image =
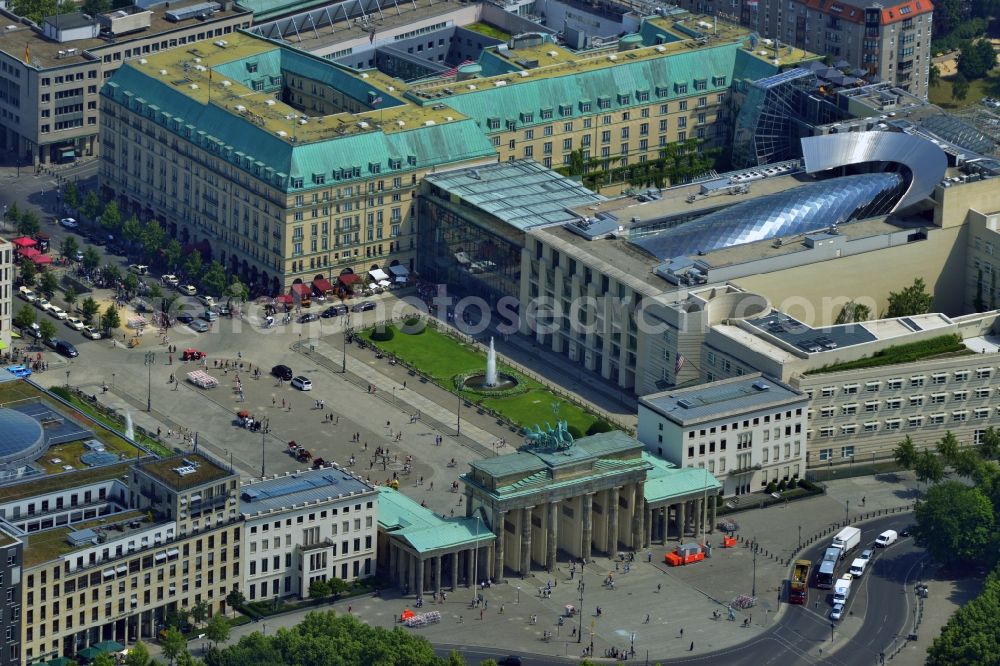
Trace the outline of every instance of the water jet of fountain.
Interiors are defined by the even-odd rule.
[[[132,418],[130,412],[126,412],[125,419],[125,434],[128,439],[134,440],[134,430]]]
[[[498,381],[496,355],[494,344],[494,340],[491,336],[487,360],[485,379],[485,385],[489,387],[493,387],[497,386]]]

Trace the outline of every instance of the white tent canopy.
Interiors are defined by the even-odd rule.
[[[369,275],[376,281],[388,280],[388,276],[385,272],[377,268],[369,271]]]
[[[409,270],[404,266],[399,264],[389,266],[389,270],[393,275],[398,276],[404,277],[409,274]]]

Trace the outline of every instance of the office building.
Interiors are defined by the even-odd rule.
[[[6,239],[0,237],[0,350],[9,348],[11,343],[11,336],[13,301],[13,283],[15,271],[15,255],[13,245]]]
[[[0,10],[5,25],[0,35],[0,149],[15,153],[20,165],[28,166],[68,161],[97,154],[100,122],[99,89],[125,61],[208,38],[218,38],[250,25],[252,15],[224,0],[220,2],[178,2],[144,8],[138,5],[125,7],[94,17],[80,13],[63,14],[46,18],[40,27],[11,13],[9,8]]]
[[[262,480],[248,480],[240,487],[240,508],[244,521],[243,594],[251,601],[292,596],[307,598],[312,581],[336,578],[349,583],[375,574],[377,525],[379,509],[378,494],[374,487],[339,467],[330,466],[312,470],[287,473]]]
[[[639,399],[637,437],[650,452],[682,468],[693,467],[704,468],[721,480],[723,495],[737,495],[761,490],[771,482],[787,481],[804,476],[808,401],[806,394],[780,382],[755,373],[713,382],[646,395]]]
[[[22,605],[22,592],[23,544],[20,531],[0,520],[0,593],[2,601],[0,612],[0,635],[3,641],[0,651],[0,663],[4,666],[19,666],[22,662],[22,646],[21,627],[23,610]]]
[[[838,0],[830,3],[817,0],[794,0],[782,3],[777,0],[762,0],[735,5],[723,0],[681,0],[677,5],[693,11],[719,15],[754,30],[763,38],[759,43],[760,48],[780,53],[786,45],[805,49],[829,57],[830,64],[850,75],[862,75],[872,82],[881,81],[889,82],[922,99],[927,98],[934,4],[929,0],[892,0],[888,2],[872,2],[865,0]]]

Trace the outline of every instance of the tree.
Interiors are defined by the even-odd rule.
[[[201,253],[197,250],[193,250],[188,256],[184,266],[185,273],[191,281],[197,281],[201,276],[203,268],[203,263]]]
[[[866,305],[858,303],[852,300],[845,304],[836,319],[835,324],[842,324],[865,321],[871,318],[871,309]]]
[[[139,288],[139,278],[133,273],[129,273],[125,276],[124,283],[124,288],[128,294],[133,295],[137,293]]]
[[[229,638],[230,634],[230,626],[228,622],[221,613],[216,613],[209,621],[206,627],[205,632],[208,639],[213,642],[216,646],[220,643],[226,642]]]
[[[316,579],[311,582],[309,586],[309,597],[315,599],[321,599],[329,595],[330,589],[327,581],[320,579]]]
[[[152,299],[159,299],[163,297],[163,293],[162,289],[158,283],[154,283],[149,287],[148,296]]]
[[[81,312],[86,323],[89,324],[100,311],[100,307],[94,299],[87,296],[81,304]]]
[[[182,255],[183,251],[179,242],[175,239],[171,239],[164,249],[164,254],[168,267],[172,268],[176,267]]]
[[[105,282],[109,285],[116,285],[121,279],[121,272],[117,265],[109,263],[104,266],[101,271],[101,274]]]
[[[89,190],[84,198],[82,206],[82,211],[86,217],[92,220],[97,217],[100,212],[100,201],[95,191]]]
[[[1000,624],[995,620],[1000,614],[1000,572],[994,570],[987,578],[982,592],[974,599],[961,605],[947,622],[928,650],[926,666],[953,666],[957,664],[983,666],[996,663],[996,656],[1000,651]]]
[[[933,297],[926,292],[926,287],[922,278],[916,278],[913,284],[899,292],[890,292],[886,314],[887,318],[903,317],[923,314],[929,312],[933,304]]]
[[[109,305],[104,313],[101,317],[101,325],[107,335],[110,333],[112,329],[118,328],[121,324],[120,318],[117,309],[114,305]]]
[[[205,666],[205,663],[201,660],[191,655],[189,651],[185,650],[177,658],[176,666]]]
[[[992,44],[988,39],[979,39],[967,43],[962,46],[957,65],[957,71],[969,81],[984,78],[996,64],[996,54]]]
[[[949,465],[954,465],[959,453],[960,446],[958,441],[954,434],[949,429],[937,445],[937,451],[945,463]]]
[[[115,201],[110,201],[105,207],[101,215],[100,220],[102,227],[108,231],[113,233],[118,231],[122,225],[122,221],[121,214]]]
[[[133,215],[123,223],[121,231],[122,235],[128,242],[133,243],[137,242],[141,239],[142,233],[142,229],[137,216]]]
[[[228,293],[230,297],[236,299],[244,304],[249,297],[249,290],[247,286],[241,282],[238,276],[232,276],[230,284],[228,288]]]
[[[926,484],[937,483],[943,479],[945,475],[944,465],[939,457],[935,454],[926,449],[917,457],[914,468],[917,480]]]
[[[185,638],[181,632],[175,627],[168,627],[165,631],[161,640],[161,645],[164,656],[173,664],[181,654],[187,651],[187,643]]]
[[[967,78],[959,72],[954,77],[952,81],[952,91],[951,95],[954,100],[961,101],[966,99],[970,88],[970,84]]]
[[[35,309],[29,305],[23,305],[13,320],[14,325],[21,329],[26,329],[36,322],[36,316]]]
[[[152,666],[152,661],[147,648],[142,641],[137,641],[130,649],[125,661],[125,666]]]
[[[246,599],[242,592],[237,588],[234,587],[227,595],[225,599],[226,603],[234,612],[234,617],[237,608],[245,603]]]
[[[213,295],[220,296],[225,292],[226,284],[227,280],[224,267],[218,260],[213,260],[209,266],[201,280],[207,291]]]
[[[166,238],[166,234],[160,223],[156,220],[152,220],[147,223],[142,232],[142,239],[144,253],[147,257],[152,258],[162,249]]]
[[[84,250],[82,262],[84,268],[89,272],[94,271],[100,264],[101,260],[101,256],[94,247],[89,246]]]
[[[986,547],[991,543],[994,526],[994,512],[990,501],[980,489],[955,481],[947,481],[931,487],[922,500],[918,501],[915,508],[916,524],[914,535],[918,544],[926,548],[933,559],[944,564],[978,559],[986,554]]]
[[[929,87],[936,87],[940,85],[941,78],[941,74],[940,69],[937,65],[931,65],[929,72]]]
[[[80,204],[79,191],[75,181],[68,181],[64,188],[64,201],[69,208],[75,210]],[[93,16],[96,14],[83,10]]]
[[[164,619],[164,626],[175,628],[183,632],[188,626],[188,619],[191,612],[185,607],[177,607],[179,608],[167,612]]]
[[[37,273],[37,267],[34,262],[27,258],[23,258],[18,265],[18,273],[21,283],[29,287],[34,286]]]
[[[12,202],[5,212],[4,217],[5,221],[10,222],[18,222],[20,219],[20,211],[16,203],[17,202]]]
[[[60,245],[60,254],[67,259],[73,259],[79,250],[79,244],[74,236],[67,236]]]
[[[328,589],[328,593],[336,598],[346,592],[349,587],[345,581],[336,577],[333,577],[327,580]]]
[[[974,478],[979,476],[981,468],[985,463],[975,450],[969,448],[965,448],[957,452],[951,464],[956,473],[961,476],[968,478]]]
[[[64,300],[68,306],[72,307],[77,299],[77,294],[75,289],[72,285],[68,285],[64,291]]]
[[[17,225],[17,232],[26,236],[32,236],[40,231],[41,227],[38,215],[33,211],[27,210],[22,213]]]
[[[115,666],[115,661],[113,657],[107,653],[102,653],[97,655],[92,662],[92,666]]]
[[[48,318],[43,318],[39,325],[39,331],[41,334],[42,340],[47,343],[56,335],[56,329],[54,323]]]
[[[902,467],[908,470],[913,468],[917,461],[918,453],[911,438],[908,434],[895,448],[893,454],[895,461]]]
[[[206,601],[200,600],[195,603],[191,609],[191,614],[196,626],[199,626],[206,621],[209,611],[209,607]]]
[[[40,276],[39,285],[40,290],[47,298],[51,298],[57,289],[58,287],[58,281],[54,273],[50,271],[43,271]]]
[[[991,426],[982,434],[978,451],[980,456],[985,460],[994,460],[1000,452],[1000,432]]]

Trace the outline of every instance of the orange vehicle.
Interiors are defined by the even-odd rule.
[[[789,603],[803,605],[807,603],[809,574],[811,566],[811,561],[803,559],[796,561],[793,570],[789,583]]]
[[[696,543],[690,543],[678,546],[676,550],[665,555],[665,561],[668,566],[681,566],[701,561],[705,559],[704,551],[700,545]]]

